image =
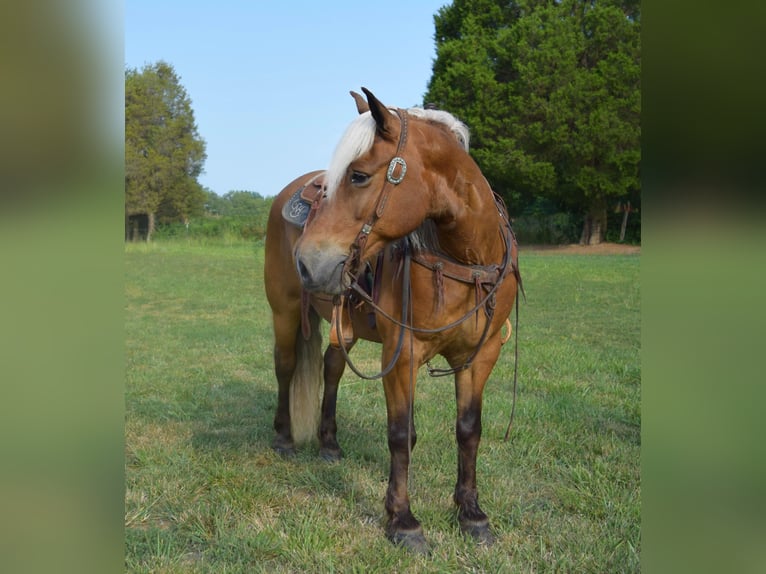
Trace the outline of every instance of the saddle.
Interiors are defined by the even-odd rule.
[[[282,216],[288,222],[302,229],[309,223],[309,217],[316,208],[322,196],[325,182],[324,179],[326,172],[322,172],[313,176],[296,190],[296,191],[284,205],[282,209]]]

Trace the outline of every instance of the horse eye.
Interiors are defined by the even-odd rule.
[[[359,186],[363,186],[368,183],[370,178],[369,175],[356,171],[352,171],[350,180],[352,185]]]

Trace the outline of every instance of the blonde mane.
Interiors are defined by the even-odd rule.
[[[329,165],[326,176],[326,192],[328,196],[332,195],[338,187],[350,164],[370,150],[373,144],[376,130],[376,124],[369,111],[361,114],[351,122],[337,145]],[[467,126],[448,112],[441,110],[418,108],[410,108],[406,111],[414,117],[441,124],[451,131],[462,148],[468,151],[470,138]]]

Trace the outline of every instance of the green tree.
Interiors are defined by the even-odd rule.
[[[220,214],[239,217],[256,218],[260,216],[265,207],[270,206],[270,203],[265,200],[266,199],[256,192],[237,190],[227,192],[222,198],[225,206],[225,211]]]
[[[210,190],[206,190],[205,210],[208,220],[217,220],[221,225],[246,237],[261,237],[265,234],[270,210],[274,198],[265,198],[256,192],[238,190],[230,191],[221,197]]]
[[[126,217],[137,214],[146,214],[149,219],[147,240],[151,238],[157,220],[165,222],[180,221],[188,222],[189,218],[202,213],[206,195],[196,178],[201,174],[206,157],[205,143],[198,132],[190,99],[179,78],[170,64],[161,61],[140,70],[127,69],[125,73],[125,209]]]
[[[435,15],[435,36],[437,55],[425,100],[455,112],[471,126],[473,154],[493,186],[513,205],[530,205],[543,197],[582,215],[581,243],[598,243],[605,237],[607,209],[626,195],[636,204],[639,190],[640,138],[640,14],[638,1],[598,0],[523,0],[516,2],[497,0],[455,0]]]
[[[218,216],[223,214],[227,208],[227,202],[219,195],[208,188],[204,188],[205,197],[204,206],[204,210],[206,215]]]

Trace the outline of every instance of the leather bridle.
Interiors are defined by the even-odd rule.
[[[400,117],[401,129],[398,143],[394,157],[390,160],[385,181],[382,187],[373,210],[361,228],[351,246],[349,256],[344,264],[344,272],[353,284],[362,266],[364,249],[370,234],[374,226],[383,214],[393,187],[402,182],[407,170],[407,165],[401,154],[406,144],[408,132],[408,115],[406,110],[396,108],[392,110]]]

